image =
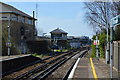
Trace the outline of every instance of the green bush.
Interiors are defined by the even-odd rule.
[[[92,56],[90,57],[96,57],[96,46],[93,44],[95,39],[96,39],[96,35],[95,34],[92,38],[92,46],[91,44],[92,50]]]
[[[95,45],[92,44],[91,48],[92,46],[92,56],[90,57],[96,57],[96,49]]]
[[[106,38],[106,34],[104,33],[102,33],[98,35],[98,38],[100,42],[99,48],[100,56],[102,58],[106,57],[105,56],[105,50]],[[93,41],[96,40],[96,35],[94,35],[92,39],[93,40],[92,43],[91,48],[92,46],[92,57],[96,57],[96,47],[97,46],[93,45]]]
[[[99,35],[100,44],[99,47],[100,53],[100,57],[104,58],[105,56],[105,48],[106,38],[106,34],[105,33],[101,33],[103,34]]]

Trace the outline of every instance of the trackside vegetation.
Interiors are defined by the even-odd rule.
[[[106,40],[106,34],[104,33],[100,33],[102,34],[98,34],[98,38],[100,42],[99,47],[98,45],[99,49],[99,53],[101,58],[105,58],[105,52]],[[93,43],[95,39],[96,41],[96,36],[95,34],[92,38],[92,46],[91,44],[92,50],[92,57],[96,57],[96,47]]]

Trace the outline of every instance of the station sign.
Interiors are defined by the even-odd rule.
[[[100,44],[99,40],[94,40],[94,45],[100,45]]]
[[[120,15],[117,16],[111,19],[111,27],[112,27],[116,26],[120,24]]]
[[[12,43],[10,42],[6,42],[6,47],[11,47],[12,45]]]

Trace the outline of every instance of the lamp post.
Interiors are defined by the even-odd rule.
[[[10,28],[11,24],[11,14],[9,14],[9,18],[8,27],[8,42],[7,43],[8,47],[7,45],[8,49],[8,56],[10,56],[10,52],[11,42],[10,41],[11,37],[10,33],[11,27]]]
[[[97,42],[96,47],[96,56],[98,59],[99,61],[99,53],[98,49],[99,51],[98,42],[98,32],[96,27],[96,44]],[[97,16],[98,19],[98,14],[96,13],[90,13]]]
[[[107,34],[107,42],[106,55],[106,64],[110,63],[109,62],[109,39],[108,38],[109,34],[109,30],[108,19],[108,5],[106,1],[106,16],[107,24],[106,22]]]
[[[113,62],[113,53],[112,55],[113,51],[113,27],[111,27],[110,32],[110,77],[112,80],[113,76],[112,70]]]
[[[10,47],[12,46],[11,41],[11,37],[10,33],[11,29],[11,14],[10,12],[8,19],[9,17],[7,29],[8,29],[8,41],[6,42],[6,46],[8,50],[7,54],[8,53],[7,55],[10,56]],[[6,18],[8,17],[4,17],[2,18]]]
[[[113,76],[113,46],[114,48],[113,42],[115,34],[114,31],[115,27],[120,24],[120,15],[119,15],[115,17],[114,16],[111,20],[110,29],[110,76],[111,80],[112,80]]]
[[[97,40],[96,49],[96,56],[98,59],[99,61],[99,53],[98,49],[99,51],[98,42],[98,33],[96,29],[96,42]]]

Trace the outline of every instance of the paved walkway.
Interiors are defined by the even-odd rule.
[[[96,80],[104,80],[102,79],[106,80],[110,80],[110,65],[105,63],[105,59],[99,59],[99,60],[95,58],[91,58],[91,61],[90,58],[91,52],[87,52],[89,53],[84,56],[86,57],[81,58],[78,64],[76,69],[75,70],[74,74],[73,79],[83,79],[83,80],[87,79],[91,79],[92,80],[94,78]],[[119,73],[113,69],[113,77],[114,79],[112,80],[116,79],[114,80],[120,80],[119,77],[120,79],[120,73]]]

